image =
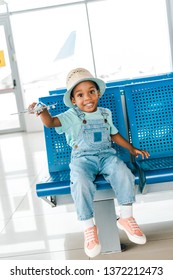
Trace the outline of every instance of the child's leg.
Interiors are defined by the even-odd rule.
[[[97,229],[94,222],[93,217],[93,201],[96,188],[95,184],[93,182],[98,172],[97,165],[94,160],[88,159],[81,157],[82,158],[77,158],[71,162],[70,166],[71,170],[71,193],[73,198],[77,213],[78,219],[80,220],[84,230],[84,248],[85,252],[88,256],[92,258],[98,255],[101,250],[101,246],[98,238]]]
[[[135,191],[134,193],[135,188],[134,181],[135,177],[134,176],[130,170],[123,161],[118,158],[114,155],[108,157],[106,157],[102,165],[102,169],[101,172],[106,180],[109,182],[112,187],[114,191],[119,204],[122,205],[127,205],[132,204],[135,200]]]
[[[115,192],[116,197],[120,205],[120,218],[117,222],[118,227],[126,232],[129,239],[133,242],[139,244],[146,244],[146,238],[137,224],[133,217],[133,213],[132,204],[135,200],[134,183],[134,176],[124,163],[119,159],[115,156],[105,159],[104,166],[103,170],[105,179],[110,183],[112,187]]]
[[[120,205],[120,218],[121,218],[125,219],[133,216],[133,209],[132,204],[129,204],[125,205]]]
[[[78,157],[80,158],[75,158],[70,164],[70,170],[71,168],[70,176],[71,184],[70,182],[71,193],[75,206],[77,213],[78,220],[82,220],[80,221],[87,220],[93,218],[93,204],[94,196],[96,191],[96,187],[94,183],[93,183],[98,172],[97,165],[94,161],[89,161],[87,158],[83,157]]]
[[[93,218],[89,218],[91,219],[85,220],[80,221],[84,231],[88,229],[89,228],[95,227],[94,226],[95,224]]]

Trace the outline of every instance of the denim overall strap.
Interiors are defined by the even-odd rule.
[[[86,123],[85,116],[84,112],[83,112],[77,107],[73,109],[76,111],[77,115],[82,121],[84,124]],[[109,122],[107,120],[108,114],[105,108],[99,107],[98,109],[100,110],[101,114],[103,117],[105,123]]]
[[[108,113],[107,113],[105,108],[103,108],[99,107],[99,111],[100,110],[102,115],[104,119],[104,122],[107,123],[108,121],[107,122]]]
[[[76,111],[77,115],[82,121],[84,123],[86,123],[85,116],[84,112],[82,111],[77,107],[73,109]]]

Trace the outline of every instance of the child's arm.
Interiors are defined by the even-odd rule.
[[[36,113],[37,116],[41,116],[40,117],[44,125],[49,128],[54,127],[62,126],[61,125],[61,123],[59,119],[57,118],[59,117],[52,117],[49,113],[47,109],[45,109],[40,113],[38,114]],[[28,107],[28,111],[32,113],[35,113],[33,112],[32,111],[36,105],[38,103],[34,102]]]
[[[145,156],[147,159],[150,155],[147,151],[143,150],[140,150],[134,147],[125,139],[118,133],[114,135],[111,135],[111,140],[120,146],[129,150],[131,154],[135,156],[136,157],[138,157],[138,155],[141,155],[143,160]]]

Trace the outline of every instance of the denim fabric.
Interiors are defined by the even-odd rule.
[[[102,174],[107,182],[109,182],[114,191],[119,204],[127,204],[135,202],[134,191],[134,176],[122,160],[120,160],[116,155],[116,151],[111,146],[110,130],[108,122],[107,122],[103,112],[103,119],[92,120],[88,120],[86,124],[79,114],[80,119],[81,117],[82,126],[76,142],[73,148],[70,166],[71,172],[70,171],[71,181],[71,192],[76,208],[78,219],[83,220],[89,219],[93,217],[93,201],[96,188],[94,181],[98,174]]]

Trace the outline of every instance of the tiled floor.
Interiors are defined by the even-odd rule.
[[[52,208],[45,202],[37,197],[35,191],[35,185],[47,171],[47,165],[43,134],[42,132],[28,134],[24,133],[9,134],[0,136],[0,259],[25,260],[66,260],[86,260],[88,259],[83,250],[83,236],[80,224],[77,220],[73,204],[64,205]],[[101,260],[120,260],[124,259],[128,260],[143,259],[147,260],[156,259],[173,260],[173,188],[171,183],[172,190],[149,193],[145,195],[137,195],[137,201],[134,205],[134,215],[147,236],[148,242],[142,246],[130,243],[124,233],[120,232],[121,243],[126,244],[126,251],[118,253],[106,254],[102,254],[94,259]],[[115,210],[118,211],[118,205]]]

